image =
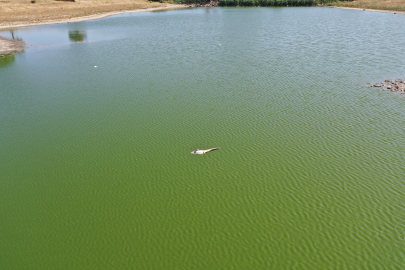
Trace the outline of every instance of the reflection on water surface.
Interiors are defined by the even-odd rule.
[[[87,36],[87,35],[86,31],[80,31],[77,30],[73,31],[69,31],[69,40],[73,42],[81,42],[86,40]]]
[[[5,55],[0,55],[0,68],[6,67],[10,65],[15,62],[15,55],[13,54],[9,54]]]

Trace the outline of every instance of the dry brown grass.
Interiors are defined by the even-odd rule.
[[[398,11],[405,11],[405,0],[398,0],[394,1],[384,0],[356,0],[358,1],[346,2],[342,2],[336,3],[336,6],[345,7],[355,8],[366,9],[385,10]]]
[[[168,5],[163,3],[155,2],[150,2],[146,0],[77,0],[74,2],[64,2],[52,0],[36,0],[35,3],[31,3],[31,0],[0,0],[0,25],[10,25],[20,23],[30,24],[34,22],[66,19],[116,11],[133,10],[151,8],[164,7]]]

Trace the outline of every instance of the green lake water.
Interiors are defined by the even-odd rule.
[[[185,10],[121,15],[95,21],[14,29],[14,37],[23,39],[29,47],[23,52],[0,60],[0,269],[361,269],[405,269],[405,100],[402,96],[365,87],[366,83],[405,77],[405,16],[390,14],[322,8],[198,8]],[[191,150],[222,147],[206,155],[190,155]],[[5,31],[0,35],[11,38],[11,32]]]

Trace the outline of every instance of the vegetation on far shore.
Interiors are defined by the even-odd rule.
[[[268,7],[275,6],[273,7],[290,6],[314,6],[327,4],[331,6],[334,5],[331,3],[336,3],[336,0],[217,0],[213,1],[208,0],[173,0],[173,3],[179,4],[198,5],[213,5],[214,1],[214,5],[220,6],[237,7],[237,6],[244,7],[248,7],[259,6]],[[157,1],[161,2],[166,0],[151,0],[153,1]]]
[[[386,0],[210,0],[151,0],[149,1],[166,2],[177,4],[198,5],[212,5],[213,1],[218,6],[288,6],[331,6],[352,8],[365,9],[383,10],[394,11],[405,11],[405,0],[396,0],[392,1]]]

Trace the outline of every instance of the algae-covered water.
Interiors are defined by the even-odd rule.
[[[367,83],[405,76],[405,67],[400,59],[405,59],[405,17],[400,15],[321,8],[199,8],[187,10],[121,15],[95,21],[15,29],[13,35],[24,40],[30,47],[24,52],[0,61],[0,269],[401,269],[405,268],[405,99],[398,95],[363,87]],[[190,155],[192,149],[223,148],[204,155]],[[10,32],[1,32],[1,36],[10,37]]]

